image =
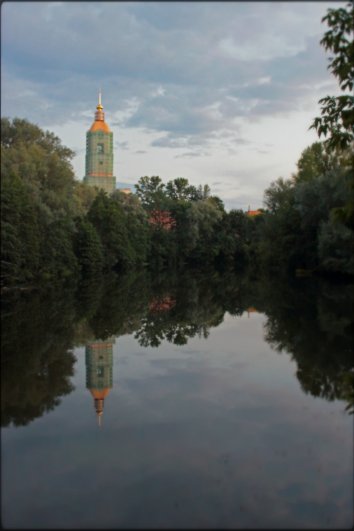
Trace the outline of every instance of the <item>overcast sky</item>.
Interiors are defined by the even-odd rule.
[[[76,152],[73,164],[77,179],[83,179],[86,132],[93,120],[99,87],[101,87],[106,120],[115,135],[115,173],[118,182],[135,184],[142,175],[158,175],[166,182],[177,177],[186,177],[194,185],[209,184],[213,193],[221,197],[227,208],[261,208],[264,189],[279,176],[290,178],[302,150],[317,139],[316,133],[307,130],[313,118],[319,114],[318,99],[337,92],[337,84],[327,69],[328,57],[319,42],[327,27],[320,22],[329,7],[338,7],[346,2],[151,2],[4,2],[2,6],[2,53],[1,100],[2,116],[25,118],[58,135],[64,144]]]

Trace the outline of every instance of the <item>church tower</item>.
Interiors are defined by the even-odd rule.
[[[95,114],[95,120],[86,135],[86,164],[84,182],[91,186],[95,186],[106,191],[110,195],[116,188],[116,179],[113,175],[113,134],[106,122],[101,101],[101,92],[99,92],[98,103]]]

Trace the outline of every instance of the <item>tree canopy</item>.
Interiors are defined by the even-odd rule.
[[[315,128],[319,136],[329,137],[325,140],[326,149],[330,151],[338,149],[343,150],[353,146],[354,136],[354,97],[352,93],[354,85],[354,43],[353,39],[354,27],[354,5],[350,1],[345,8],[328,9],[326,15],[321,19],[329,27],[320,42],[324,48],[333,54],[329,59],[328,68],[338,81],[339,87],[343,94],[336,96],[327,96],[318,101],[321,105],[321,116],[314,119],[311,128]]]

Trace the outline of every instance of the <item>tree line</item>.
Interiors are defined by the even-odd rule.
[[[1,278],[3,286],[27,285],[50,281],[68,281],[100,275],[112,270],[119,272],[147,267],[155,270],[188,267],[213,267],[238,270],[248,268],[273,272],[292,272],[299,269],[338,274],[354,274],[353,225],[342,215],[352,194],[352,170],[349,151],[327,152],[323,142],[317,142],[304,150],[298,162],[298,171],[288,179],[278,178],[264,191],[264,208],[258,216],[251,217],[241,210],[226,211],[220,198],[212,194],[208,185],[195,187],[186,178],[177,178],[166,183],[158,176],[145,176],[139,179],[134,194],[127,195],[117,190],[111,196],[75,180],[71,164],[72,152],[61,144],[58,138],[25,120],[2,118],[1,158],[2,171],[1,192]]]
[[[330,26],[320,43],[333,53],[328,67],[338,80],[342,96],[322,98],[321,117],[315,119],[311,127],[327,139],[313,144],[303,151],[297,164],[297,172],[288,179],[278,178],[264,191],[264,208],[260,215],[251,218],[241,210],[226,211],[220,198],[212,194],[208,185],[195,187],[185,178],[180,177],[166,183],[158,176],[144,176],[139,179],[134,194],[126,195],[117,190],[111,196],[75,180],[71,161],[74,153],[62,144],[58,137],[23,119],[1,118],[1,286],[18,286],[52,282],[69,282],[114,271],[119,272],[147,267],[156,270],[186,267],[213,267],[236,270],[250,268],[254,270],[281,273],[299,270],[329,274],[354,275],[353,243],[354,209],[353,149],[354,97],[345,92],[353,89],[354,71],[354,44],[347,37],[353,30],[353,5],[348,3],[347,8],[329,9],[323,20]]]

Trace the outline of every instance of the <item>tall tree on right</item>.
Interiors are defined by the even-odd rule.
[[[354,177],[353,172],[354,152],[354,98],[352,94],[354,86],[354,4],[350,1],[345,8],[328,9],[327,14],[323,17],[322,21],[327,23],[329,29],[324,35],[320,42],[326,49],[334,54],[329,59],[328,68],[338,80],[340,89],[344,93],[339,96],[327,96],[318,101],[321,105],[321,117],[315,118],[310,128],[315,128],[319,136],[323,135],[327,138],[324,143],[328,152],[338,152],[342,157],[342,162],[347,171],[347,184],[348,194],[346,204],[342,207],[333,209],[333,220],[341,223],[353,231],[354,224]]]
[[[352,92],[354,84],[354,43],[353,39],[354,27],[354,4],[350,1],[345,8],[328,9],[326,15],[322,18],[322,22],[326,22],[329,28],[325,33],[319,44],[334,54],[329,59],[328,69],[338,80],[341,91],[347,92],[339,96],[327,96],[319,100],[321,107],[321,117],[315,118],[310,128],[315,128],[319,136],[329,137],[325,140],[327,150],[345,150],[353,145],[354,137],[354,97],[348,91]]]

